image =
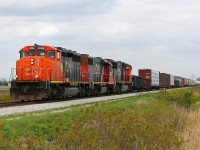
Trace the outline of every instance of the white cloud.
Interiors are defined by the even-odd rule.
[[[14,62],[18,56],[18,51],[21,47],[35,43],[42,44],[46,44],[54,46],[61,46],[94,56],[101,56],[105,58],[111,58],[115,60],[128,61],[126,62],[132,65],[136,74],[139,67],[148,67],[165,72],[188,77],[193,73],[196,77],[200,76],[198,61],[200,53],[199,38],[200,40],[200,8],[200,1],[194,0],[161,0],[110,0],[106,1],[98,0],[44,0],[42,3],[38,0],[34,1],[26,0],[10,0],[4,1],[0,4],[0,50],[1,54],[5,55],[5,60],[0,60],[3,65],[5,61]],[[10,69],[6,70],[5,67],[0,77],[8,76]],[[15,65],[8,63],[6,68],[10,68]],[[10,54],[5,53],[5,48]]]
[[[9,6],[13,4],[18,4],[26,6],[34,7],[39,6],[43,6],[51,4],[62,3],[66,4],[77,3],[78,0],[43,0],[41,3],[41,0],[33,0],[35,1],[29,0],[8,0],[4,1],[1,1],[0,6],[5,6],[3,7],[8,6]]]
[[[58,32],[59,34],[59,29],[56,27],[52,25],[50,26],[48,26],[41,29],[40,30],[38,34],[38,36],[42,37],[49,36],[53,36],[57,34]]]

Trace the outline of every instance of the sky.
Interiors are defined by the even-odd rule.
[[[11,73],[11,68],[15,68],[15,63],[19,56],[19,50],[25,46],[34,44],[56,46],[62,47],[93,56],[108,58],[118,61],[122,61],[132,65],[133,69],[133,74],[137,75],[140,68],[149,68],[158,71],[188,78],[196,78],[200,77],[199,61],[200,51],[200,1],[196,0],[105,0],[23,0],[0,0],[0,51],[1,55],[0,62],[0,78],[9,79]]]

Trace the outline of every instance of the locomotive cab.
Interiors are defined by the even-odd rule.
[[[30,47],[28,51],[23,49],[22,49],[19,51],[20,55],[20,59],[28,56],[43,56],[48,57],[52,59],[56,58],[55,57],[55,50],[46,50],[45,52],[45,47],[40,47],[37,49],[36,49],[32,47]]]
[[[59,50],[53,47],[45,46],[41,46],[35,45],[33,46],[28,46],[21,49],[19,53],[20,53],[20,58],[16,63],[16,81],[43,81],[47,80],[60,81],[62,78],[62,74],[57,74],[58,71],[62,72],[61,71],[61,62],[60,57],[61,59],[61,54]]]

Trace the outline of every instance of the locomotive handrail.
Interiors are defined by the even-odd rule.
[[[16,69],[17,68],[11,68],[11,73],[9,79],[9,81],[12,81],[16,79],[15,75]]]

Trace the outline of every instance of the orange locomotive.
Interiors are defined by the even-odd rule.
[[[76,96],[95,95],[129,91],[131,89],[132,79],[132,67],[126,63],[120,62],[116,62],[112,60],[108,59],[107,60],[97,57],[91,57],[86,54],[80,54],[74,51],[68,50],[64,48],[58,47],[47,46],[39,45],[35,44],[34,46],[26,46],[20,50],[20,59],[16,63],[16,70],[12,76],[13,80],[11,83],[11,87],[10,92],[12,99],[21,100],[32,100],[63,97]]]

